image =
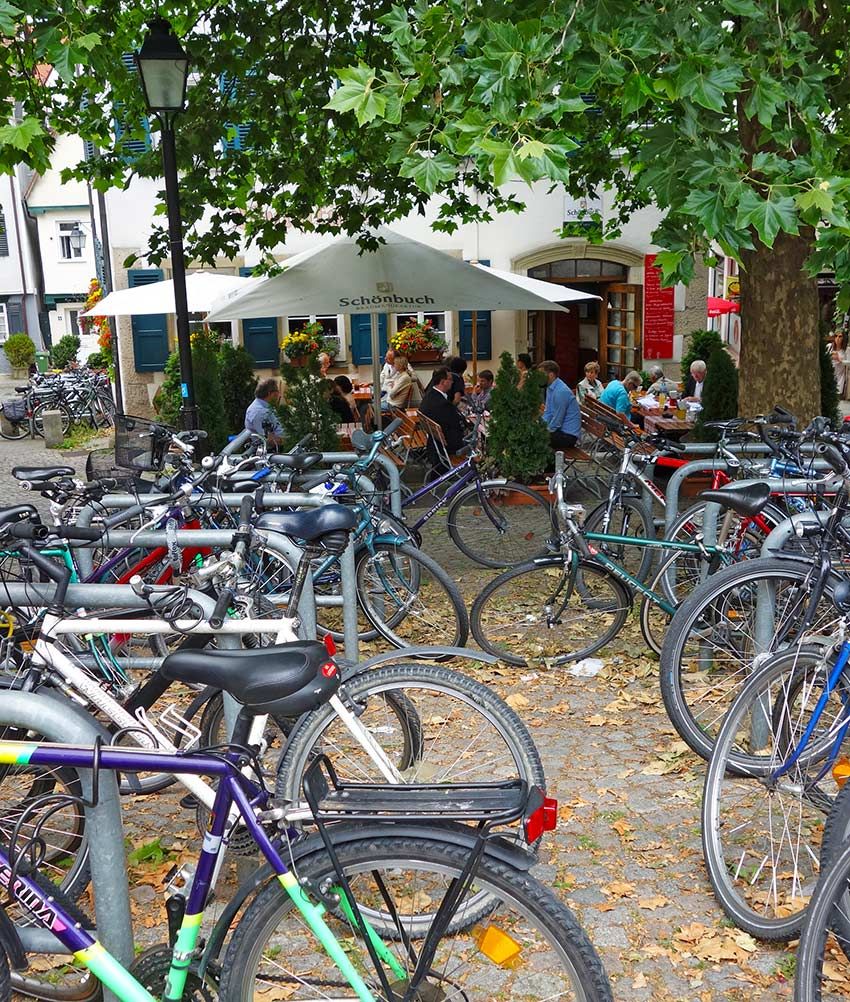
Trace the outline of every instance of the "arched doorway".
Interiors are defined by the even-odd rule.
[[[573,387],[582,378],[585,363],[596,358],[600,362],[603,380],[622,377],[632,369],[641,369],[642,286],[629,282],[629,263],[597,257],[557,258],[525,269],[529,277],[588,291],[600,296],[599,300],[571,304],[568,313],[545,311],[528,313],[529,344],[535,361],[551,358],[558,362],[563,380]],[[602,248],[588,248],[588,252],[605,253]]]

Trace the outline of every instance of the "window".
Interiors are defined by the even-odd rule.
[[[9,256],[9,252],[8,233],[6,225],[5,218],[3,211],[0,208],[0,257],[4,257]]]
[[[6,304],[0,304],[0,342],[4,342],[7,338],[9,333],[8,325],[7,310]]]
[[[598,259],[566,259],[555,261],[529,269],[528,273],[529,277],[546,281],[592,280],[597,279],[606,280],[611,279],[626,280],[628,271],[625,265]]]
[[[207,314],[203,312],[191,312],[189,315],[189,324],[190,336],[195,333],[203,332],[207,327],[216,335],[220,344],[227,342],[232,342],[233,334],[231,322],[207,323],[205,319]]]
[[[341,317],[336,315],[312,315],[296,317],[291,315],[288,319],[287,332],[292,333],[301,330],[306,323],[319,322],[323,328],[322,336],[331,349],[329,353],[338,361],[345,357],[345,346],[343,334],[343,323]]]
[[[429,320],[433,329],[441,334],[447,345],[450,343],[450,331],[447,313],[424,313],[420,312],[416,314],[395,314],[395,333],[402,329],[410,322],[423,323]]]
[[[60,260],[78,260],[82,259],[83,253],[81,247],[73,248],[71,235],[81,228],[79,222],[74,221],[72,222],[62,222],[58,223],[58,228]]]
[[[80,311],[77,309],[67,311],[67,333],[80,338],[80,330],[78,320]]]

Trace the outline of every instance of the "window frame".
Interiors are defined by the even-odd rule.
[[[70,233],[76,228],[82,229],[81,220],[57,220],[56,225],[57,241],[59,252],[59,263],[81,263],[85,261],[84,247],[80,248],[79,253],[75,255],[70,244]],[[68,241],[69,256],[65,256],[63,252],[64,241]],[[63,233],[63,227],[69,227],[72,229],[67,233]]]
[[[4,343],[8,338],[10,333],[9,328],[8,312],[6,303],[0,303],[0,343]]]
[[[302,315],[288,316],[284,318],[285,331],[284,336],[293,332],[292,323],[299,324],[321,322],[325,320],[336,320],[337,327],[336,334],[329,336],[338,342],[337,352],[333,357],[335,364],[348,359],[348,332],[346,327],[344,314],[326,314],[322,315],[312,314],[308,315]]]
[[[443,316],[445,327],[440,332],[446,341],[448,354],[454,353],[455,330],[456,326],[454,320],[455,315],[453,311],[418,311],[415,315],[417,323],[422,324],[427,317],[434,317]],[[408,319],[414,316],[412,312],[390,313],[389,338],[402,329],[397,325],[400,318]]]

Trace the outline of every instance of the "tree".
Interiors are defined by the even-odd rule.
[[[839,405],[840,396],[838,390],[832,359],[832,346],[823,342],[820,355],[821,397],[820,414],[829,419],[834,428],[840,428],[842,423]]]
[[[208,330],[191,334],[192,361],[197,405],[199,414],[199,425],[208,435],[198,452],[218,452],[226,443],[230,428],[227,420],[219,361],[217,336]],[[164,368],[165,378],[154,398],[154,407],[158,416],[166,423],[174,427],[179,427],[181,402],[181,378],[178,352],[172,352],[167,360]],[[242,420],[233,430],[239,430],[242,425]]]
[[[518,386],[519,373],[510,352],[503,352],[490,401],[490,419],[487,438],[487,455],[501,476],[527,482],[540,476],[553,461],[548,430],[540,419],[540,406],[542,402],[542,374],[530,370],[522,388]]]
[[[707,362],[713,351],[723,347],[722,339],[717,331],[709,330],[695,330],[688,337],[688,343],[681,360],[681,377],[683,385],[689,377],[691,364],[698,359]]]
[[[311,448],[328,451],[339,448],[338,426],[340,417],[329,406],[330,381],[321,378],[319,362],[315,355],[308,355],[304,365],[297,366],[282,361],[280,367],[285,386],[282,401],[278,408],[284,431],[284,448],[288,449],[305,436],[311,435]]]
[[[244,425],[245,411],[254,398],[257,381],[254,371],[254,360],[244,347],[240,346],[235,348],[227,341],[221,345],[219,353],[219,363],[222,389],[227,427],[232,432],[238,432]]]

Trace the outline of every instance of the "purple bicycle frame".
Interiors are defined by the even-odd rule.
[[[443,496],[414,523],[409,525],[411,531],[417,532],[439,509],[452,500],[472,481],[480,482],[480,475],[469,457],[460,465],[452,468],[435,480],[430,482],[402,501],[402,509],[414,504],[425,495],[431,493],[434,488],[461,474],[457,483],[451,486]]]

